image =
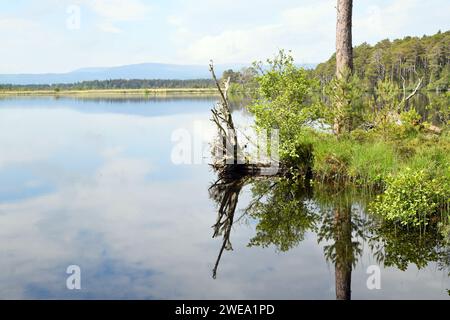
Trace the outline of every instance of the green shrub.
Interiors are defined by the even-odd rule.
[[[302,160],[303,154],[294,154],[298,150],[303,153],[303,148],[301,148],[297,138],[309,123],[316,118],[319,108],[317,105],[308,103],[310,102],[313,89],[317,85],[316,81],[310,78],[306,70],[299,68],[295,65],[292,57],[281,50],[278,55],[273,59],[267,59],[268,68],[264,69],[262,63],[255,63],[255,69],[262,71],[254,78],[259,85],[256,97],[248,108],[255,116],[255,124],[258,129],[262,129],[271,130],[275,128],[279,130],[280,148],[279,153],[282,160],[298,158]]]
[[[382,215],[387,220],[405,226],[412,226],[416,227],[425,226],[429,223],[432,218],[441,214],[448,216],[448,203],[450,196],[450,185],[448,179],[438,177],[434,178],[424,170],[414,171],[409,168],[395,176],[391,176],[386,179],[387,187],[384,194],[378,196],[377,200],[371,205],[371,210]]]

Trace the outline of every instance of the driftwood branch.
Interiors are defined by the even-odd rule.
[[[412,93],[405,98],[405,102],[412,98],[417,92],[419,89],[422,83],[422,78],[420,78],[418,83]]]
[[[406,95],[405,80],[402,75],[403,83],[403,97],[401,101],[397,107],[397,110],[400,111],[402,107],[405,103],[413,97],[418,91],[422,83],[422,78],[420,78],[416,86],[412,92],[407,96]]]

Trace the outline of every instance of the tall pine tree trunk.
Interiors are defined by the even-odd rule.
[[[336,36],[336,74],[339,79],[344,75],[346,71],[351,72],[353,69],[352,34],[352,12],[353,0],[337,0],[337,13]]]
[[[337,13],[336,36],[336,74],[337,78],[346,81],[346,77],[352,73],[353,69],[352,34],[352,12],[353,0],[337,0]],[[334,132],[338,137],[344,129],[344,110],[346,107],[341,101],[337,101],[334,107],[336,112],[334,120],[333,129]]]

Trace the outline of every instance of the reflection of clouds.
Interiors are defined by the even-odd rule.
[[[210,239],[211,225],[214,215],[203,184],[194,183],[188,180],[171,184],[155,183],[141,178],[151,170],[151,165],[136,159],[120,158],[109,161],[102,166],[87,184],[69,185],[60,188],[56,193],[20,202],[0,205],[0,237],[2,241],[0,259],[2,266],[1,282],[7,284],[6,288],[24,288],[14,293],[14,298],[33,294],[51,297],[55,294],[65,297],[69,294],[59,287],[64,283],[65,275],[62,270],[70,263],[80,264],[86,276],[86,292],[79,294],[89,297],[125,297],[129,296],[165,298],[218,297],[276,296],[294,294],[299,291],[298,286],[289,285],[291,279],[284,276],[286,272],[296,278],[304,273],[294,270],[309,270],[308,261],[298,261],[295,254],[278,257],[276,262],[267,250],[244,248],[252,229],[242,227],[232,236],[238,243],[235,254],[228,254],[221,268],[221,277],[214,282],[211,278],[211,264],[216,252],[218,243]],[[1,297],[11,297],[11,291],[5,289],[0,292]],[[202,175],[208,182],[208,169],[203,166]],[[264,281],[265,275],[279,275]],[[321,260],[321,251],[316,251],[316,258]],[[311,283],[304,278],[305,288]],[[29,285],[34,290],[26,291]],[[175,190],[181,191],[175,196]]]
[[[448,295],[446,295],[446,288],[450,288],[450,279],[447,275],[447,271],[439,271],[436,263],[430,263],[424,268],[420,270],[413,264],[409,264],[407,270],[403,271],[393,267],[385,267],[381,266],[381,290],[368,290],[366,286],[366,280],[369,275],[365,272],[370,265],[378,265],[375,260],[371,255],[367,254],[370,250],[366,245],[363,250],[366,254],[358,265],[357,272],[353,272],[352,287],[352,295],[354,294],[355,298],[376,299],[448,299]]]
[[[0,127],[2,131],[0,138],[0,168],[12,163],[28,163],[45,160],[55,154],[67,152],[74,150],[82,152],[103,150],[109,152],[122,148],[133,151],[143,149],[157,157],[156,151],[163,147],[170,148],[171,144],[170,135],[172,130],[182,127],[199,119],[203,119],[208,116],[204,114],[187,114],[174,117],[167,116],[155,117],[144,117],[132,115],[108,113],[96,114],[83,113],[68,109],[55,107],[55,109],[40,109],[4,108],[0,109]],[[154,106],[146,106],[150,109]]]
[[[206,119],[209,115],[183,115],[156,118],[111,114],[83,114],[70,110],[0,110],[0,151],[0,164],[16,164],[34,168],[35,175],[29,185],[35,185],[43,181],[50,181],[58,188],[50,193],[27,198],[17,202],[0,202],[0,298],[209,298],[334,298],[334,270],[325,263],[322,247],[318,246],[315,235],[311,234],[296,248],[280,255],[272,249],[246,248],[248,241],[254,234],[255,224],[235,226],[232,236],[234,251],[224,253],[217,281],[210,277],[220,243],[211,239],[215,213],[214,203],[208,197],[207,187],[212,178],[208,166],[186,166],[176,167],[170,164],[170,134],[173,129],[184,127],[190,130],[198,118]],[[443,298],[436,288],[442,285],[442,278],[422,274],[417,286],[422,296]],[[66,266],[77,263],[82,269],[82,292],[70,292],[65,288]],[[373,292],[365,291],[365,267],[359,265],[354,272],[354,297],[372,297]],[[386,278],[392,277],[391,296],[410,294],[394,287],[398,272],[387,269]],[[409,271],[402,274],[402,281],[416,282],[417,274]],[[242,208],[246,205],[244,196],[241,200]],[[0,172],[9,168],[0,165]]]
[[[152,165],[139,159],[122,157],[109,160],[91,177],[89,182],[63,186],[56,193],[16,203],[0,204],[0,247],[1,284],[0,297],[12,297],[129,298],[334,298],[334,274],[324,261],[322,247],[318,246],[314,234],[309,233],[300,246],[284,254],[276,253],[273,249],[247,248],[246,244],[254,233],[254,226],[241,225],[233,230],[234,251],[225,253],[218,280],[211,280],[211,268],[220,243],[211,239],[211,225],[214,219],[214,212],[203,183],[209,180],[208,168],[202,167],[194,181],[188,179],[167,183],[156,183],[142,177],[152,172]],[[417,281],[417,273],[413,271],[403,273],[388,269],[382,271],[383,285],[391,296],[425,295],[440,298],[442,280],[437,276],[422,275],[422,280],[431,283],[425,286],[421,281],[416,284],[407,281]],[[82,268],[82,291],[78,293],[65,290],[65,267],[70,264],[79,264]],[[355,297],[378,297],[377,293],[365,289],[365,263],[360,264],[354,272],[353,285]],[[403,289],[415,287],[422,290],[408,293]],[[408,285],[396,288],[399,279]]]

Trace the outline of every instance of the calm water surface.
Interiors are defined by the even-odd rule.
[[[279,242],[261,238],[258,245],[248,247],[249,243],[257,234],[264,216],[248,216],[233,225],[231,238],[234,251],[224,251],[216,279],[212,279],[212,270],[222,243],[221,238],[211,238],[218,209],[207,188],[216,180],[205,159],[203,164],[175,165],[171,159],[173,130],[184,129],[193,132],[200,122],[204,129],[202,144],[205,149],[213,132],[209,122],[210,112],[216,98],[188,98],[129,100],[102,99],[40,98],[0,99],[0,298],[31,298],[110,299],[123,298],[158,299],[336,299],[336,274],[340,280],[343,272],[336,269],[336,258],[342,250],[335,246],[340,231],[333,229],[336,205],[332,203],[327,211],[323,201],[312,195],[303,203],[319,220],[315,229],[299,226],[291,240],[289,232],[277,232],[277,221],[271,221]],[[350,237],[352,262],[343,273],[351,277],[352,299],[408,299],[412,298],[447,299],[449,286],[448,267],[439,259],[429,258],[441,244],[432,234],[424,249],[421,268],[410,262],[417,260],[413,252],[407,252],[398,246],[405,242],[401,234],[376,231],[374,236],[389,239],[381,243],[391,255],[380,262],[379,249],[362,233],[374,235],[369,226],[352,222],[370,221],[357,198],[346,202],[343,209],[353,224]],[[66,267],[73,264],[81,266],[82,290],[66,290]],[[369,276],[366,272],[370,265],[379,265],[381,269],[381,290],[368,290],[366,283]],[[255,184],[244,184],[240,193],[236,217],[252,201]],[[245,114],[237,111],[240,121],[246,121]],[[288,250],[280,249],[280,244],[288,244]]]

